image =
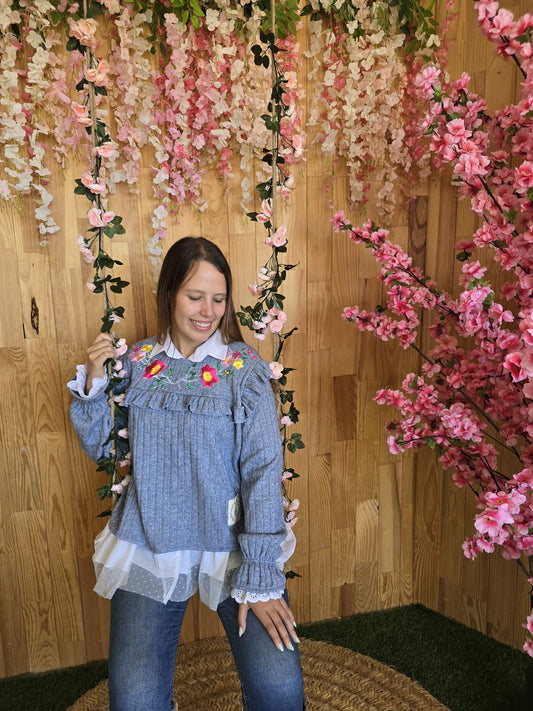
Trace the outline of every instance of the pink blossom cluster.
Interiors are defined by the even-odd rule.
[[[298,519],[296,513],[300,505],[299,499],[290,500],[285,496],[283,496],[283,506],[287,513],[286,514],[285,519],[291,528],[295,525]]]
[[[389,12],[382,4],[358,2],[354,22],[347,21],[343,2],[319,2],[313,4],[323,10],[323,16],[310,23],[310,45],[307,55],[312,61],[309,77],[315,83],[308,124],[317,127],[317,138],[323,152],[335,163],[341,157],[345,162],[349,177],[350,201],[352,206],[368,201],[371,188],[377,186],[372,195],[372,202],[384,224],[391,223],[399,187],[405,192],[419,178],[427,178],[429,162],[418,135],[413,129],[417,125],[421,109],[410,89],[414,72],[427,61],[436,61],[445,50],[446,42],[434,35],[425,38],[417,30],[416,35],[419,46],[406,55],[407,39],[398,22],[398,15],[391,11],[384,31],[383,15]],[[447,19],[441,27],[440,35],[444,37],[447,30]]]
[[[216,166],[222,178],[232,178],[232,159],[240,154],[242,169],[249,171],[252,159],[268,144],[269,134],[260,118],[268,101],[270,86],[269,72],[260,72],[254,64],[246,41],[236,33],[234,20],[226,13],[213,11],[199,29],[181,24],[172,12],[165,16],[165,42],[168,46],[169,56],[159,76],[155,77],[156,92],[153,98],[153,124],[161,129],[165,155],[158,168],[159,178],[164,170],[164,195],[170,195],[174,209],[187,202],[202,210],[207,207],[202,191],[202,177],[209,167]],[[300,147],[299,152],[281,149],[285,159],[293,162],[302,156],[301,120],[296,107],[297,88],[296,79],[297,54],[294,37],[285,39],[282,66],[290,74],[289,89],[286,94],[290,110],[281,123],[281,133],[288,143],[294,138]]]
[[[255,320],[253,323],[254,336],[259,340],[264,340],[267,332],[278,334],[283,330],[287,317],[284,311],[277,308],[270,308],[263,311],[263,314],[260,320]],[[259,273],[261,275],[261,269]]]
[[[432,310],[439,306],[447,312],[453,307],[454,301],[438,293],[435,283],[424,278],[423,272],[412,264],[412,259],[397,245],[392,244],[388,239],[388,231],[376,228],[371,221],[366,222],[360,230],[355,228],[347,221],[343,211],[338,211],[331,221],[336,231],[347,230],[350,238],[355,244],[364,243],[376,259],[382,266],[379,278],[387,289],[385,293],[388,299],[386,307],[382,305],[371,311],[362,309],[357,305],[345,308],[342,316],[346,320],[354,323],[359,330],[371,332],[384,341],[396,339],[405,349],[413,344],[417,336],[417,331],[420,323],[417,308]]]
[[[498,547],[505,558],[517,560],[533,586],[533,574],[527,559],[533,555],[533,72],[531,41],[533,18],[529,14],[517,20],[496,2],[476,2],[481,27],[503,57],[514,57],[523,76],[522,93],[517,103],[491,114],[484,100],[470,92],[466,73],[457,81],[443,83],[440,67],[425,66],[412,83],[420,101],[428,110],[419,127],[420,134],[429,135],[429,151],[436,167],[451,165],[460,196],[469,200],[473,213],[484,220],[471,239],[457,245],[459,259],[463,262],[459,280],[459,296],[454,299],[414,267],[408,254],[388,241],[386,232],[369,223],[355,230],[341,212],[332,219],[335,230],[347,231],[354,242],[365,244],[381,266],[380,278],[385,286],[385,302],[371,312],[355,307],[345,308],[343,318],[385,340],[393,338],[404,347],[413,345],[423,358],[422,375],[408,374],[399,390],[385,388],[376,394],[376,402],[397,408],[399,416],[388,424],[388,445],[393,454],[430,445],[457,486],[471,488],[480,509],[474,520],[475,533],[462,546],[469,559]],[[420,323],[420,309],[430,311],[427,331],[434,344],[423,354],[415,343]],[[507,274],[499,291],[490,286],[489,276],[498,267]],[[489,246],[494,261],[492,269],[482,263],[483,250]],[[533,634],[523,646],[533,656]],[[530,635],[533,631],[530,617],[526,626]],[[505,465],[501,453],[506,452]]]

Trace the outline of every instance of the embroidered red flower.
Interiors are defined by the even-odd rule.
[[[167,367],[167,364],[160,360],[156,359],[146,366],[145,371],[142,377],[146,379],[150,379],[159,373]]]
[[[218,377],[216,369],[206,364],[202,367],[201,372],[201,377],[204,387],[212,387],[212,385],[218,382]]]

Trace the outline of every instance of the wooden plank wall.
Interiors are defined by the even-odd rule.
[[[331,233],[327,166],[315,145],[295,172],[297,186],[285,215],[290,237],[288,261],[300,263],[288,278],[286,292],[290,323],[299,327],[285,350],[285,364],[298,369],[290,377],[301,419],[298,427],[308,447],[290,460],[301,476],[292,486],[291,494],[302,502],[295,531],[300,544],[290,564],[301,577],[289,582],[293,607],[300,622],[331,618],[418,601],[517,646],[521,643],[521,623],[525,615],[524,597],[513,566],[488,557],[474,564],[463,560],[460,543],[472,526],[472,503],[455,490],[425,454],[415,463],[409,456],[393,457],[388,453],[384,428],[387,412],[371,401],[377,388],[400,383],[403,374],[418,366],[408,353],[359,333],[339,318],[343,307],[357,303],[372,308],[381,296],[374,262],[344,236]],[[65,667],[107,657],[108,604],[93,593],[92,540],[104,524],[94,490],[101,480],[93,464],[79,449],[68,418],[69,395],[65,385],[99,329],[101,302],[84,287],[90,271],[80,258],[75,239],[88,228],[85,199],[73,197],[73,185],[82,168],[74,165],[63,172],[53,167],[54,217],[61,228],[45,250],[39,244],[30,200],[0,207],[0,259],[3,266],[4,304],[0,317],[0,570],[0,676]],[[456,276],[451,244],[474,231],[470,216],[444,178],[418,188],[419,196],[409,211],[397,211],[392,235],[448,287]],[[113,210],[125,217],[126,235],[113,240],[112,254],[124,263],[122,276],[133,283],[120,300],[126,307],[126,319],[119,332],[131,342],[154,332],[153,282],[145,246],[150,233],[151,190],[149,176],[152,155],[144,153],[138,197],[121,191],[113,200]],[[237,305],[250,303],[247,286],[264,259],[263,234],[239,210],[238,173],[235,187],[226,190],[213,174],[207,180],[210,208],[199,217],[186,209],[169,232],[167,246],[185,234],[202,234],[216,241],[230,259],[235,277]],[[516,78],[511,66],[496,58],[474,27],[470,3],[455,23],[456,40],[450,63],[452,77],[470,69],[477,89],[487,94],[492,105],[502,105],[514,95]],[[194,600],[187,613],[182,642],[222,633],[218,618]],[[347,176],[340,171],[332,189],[336,208],[347,208]],[[355,225],[374,213],[371,208],[350,216]],[[302,55],[299,78],[306,84],[306,61]],[[30,313],[33,299],[39,311],[38,328]],[[261,353],[270,360],[270,345],[260,344]],[[525,12],[526,1],[507,4]],[[303,49],[307,38],[304,27],[300,37]]]

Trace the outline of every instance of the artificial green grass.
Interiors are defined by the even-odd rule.
[[[302,636],[346,647],[384,663],[408,677],[416,680],[433,696],[453,711],[533,711],[533,659],[524,653],[497,641],[420,605],[411,605],[393,609],[357,615],[347,618],[301,626]]]
[[[300,636],[344,646],[375,659],[418,681],[427,691],[453,711],[533,711],[533,659],[521,652],[491,639],[476,631],[419,605],[411,605],[377,612],[360,614],[346,618],[298,626]],[[107,661],[99,661],[85,665],[47,673],[23,675],[0,680],[0,711],[64,711],[79,697],[107,675]],[[526,677],[530,686],[526,688]]]
[[[103,679],[107,677],[107,660],[102,660],[79,666],[37,674],[26,674],[0,680],[0,711],[64,711],[87,691],[95,686]]]

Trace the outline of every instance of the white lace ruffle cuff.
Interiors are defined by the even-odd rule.
[[[266,602],[272,599],[280,599],[284,592],[284,590],[274,591],[267,593],[249,593],[243,590],[237,589],[232,589],[231,594],[232,598],[236,600],[239,604],[263,602]]]

